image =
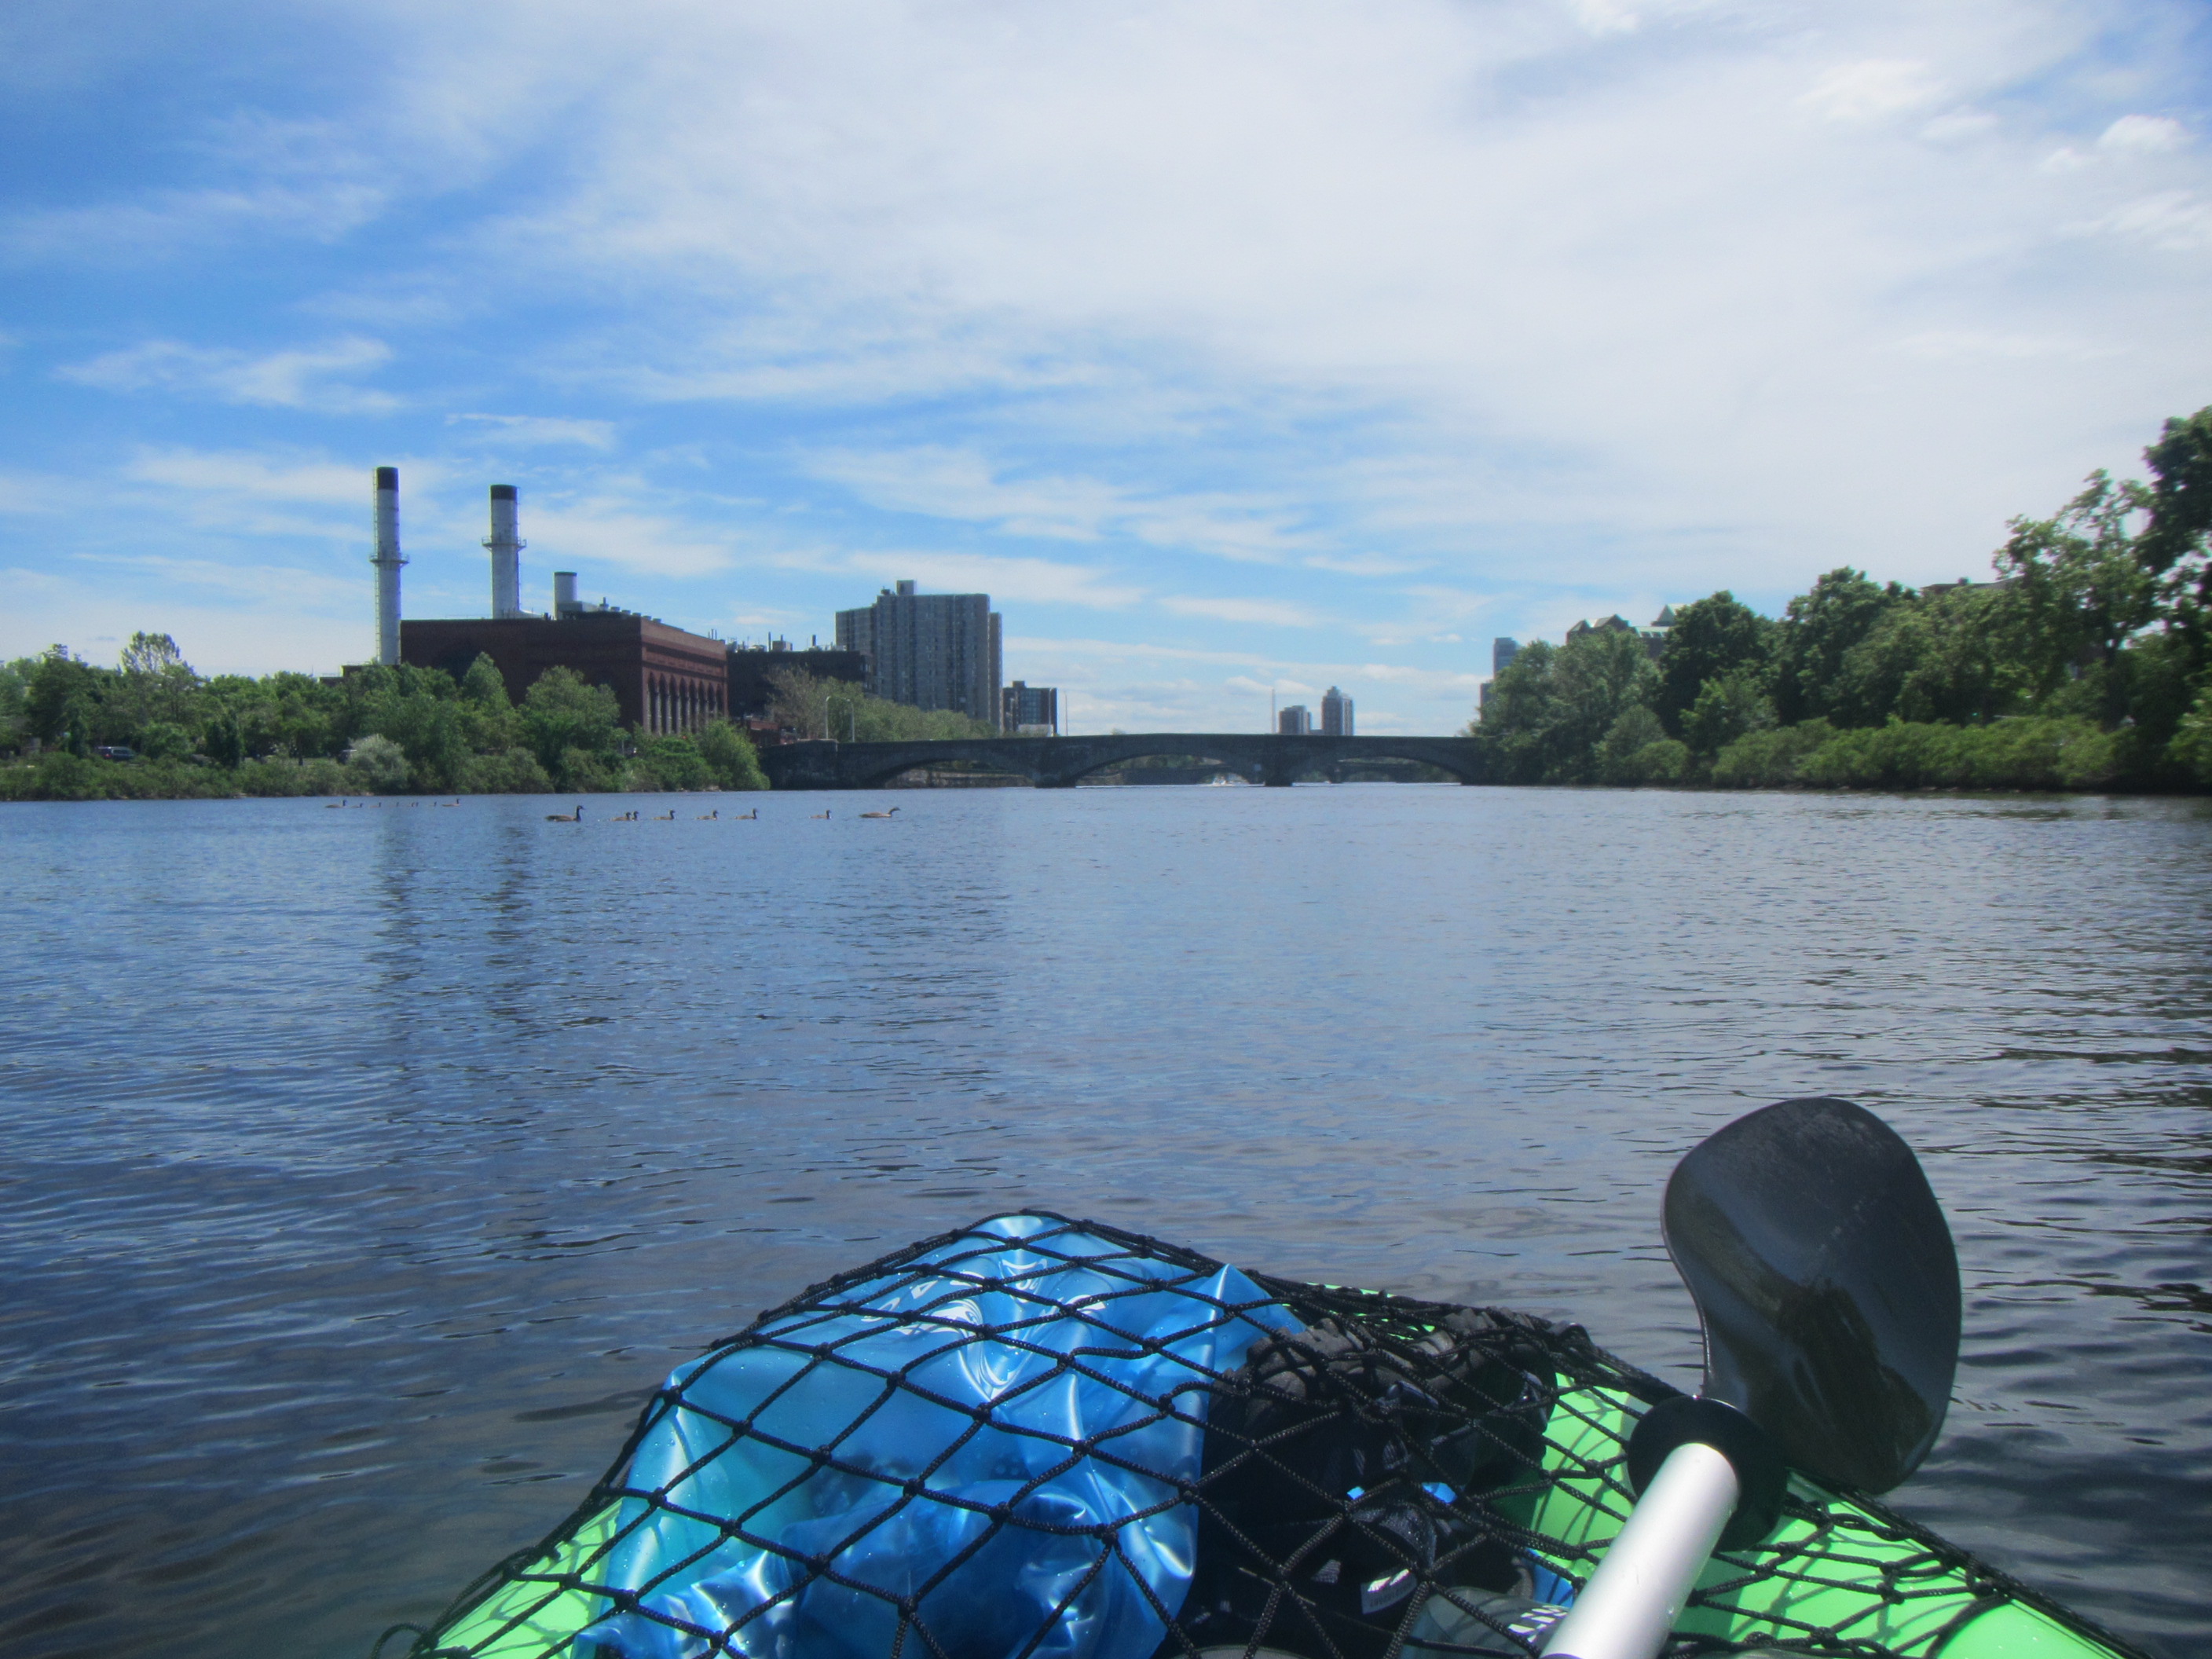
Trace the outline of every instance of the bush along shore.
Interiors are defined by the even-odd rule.
[[[1480,720],[1472,726],[1495,782],[1752,788],[1814,787],[2202,791],[2212,783],[2212,408],[2171,422],[2145,453],[2149,481],[2116,481],[2100,471],[2051,519],[2016,519],[1995,559],[1995,580],[1913,591],[1845,567],[1824,574],[1777,620],[1758,615],[1724,591],[1677,609],[1655,657],[1652,639],[1620,617],[1575,630],[1563,645],[1528,645],[1495,678]]]
[[[687,735],[649,735],[620,726],[615,693],[557,666],[541,676],[516,703],[490,659],[480,656],[459,682],[442,670],[375,665],[349,673],[336,686],[304,674],[202,677],[191,669],[169,636],[138,633],[112,670],[82,662],[62,647],[0,667],[0,745],[15,757],[0,768],[0,799],[64,800],[367,794],[766,789],[768,786],[748,734],[723,720]]]

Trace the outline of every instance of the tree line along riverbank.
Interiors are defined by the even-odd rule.
[[[331,685],[307,674],[201,677],[167,636],[139,633],[112,670],[81,661],[62,647],[0,667],[0,740],[16,751],[14,763],[0,767],[0,799],[68,799],[362,794],[760,789],[767,787],[748,734],[724,721],[684,735],[647,735],[621,726],[615,693],[562,668],[550,669],[514,701],[489,658],[480,656],[459,681],[442,670],[370,665]]]
[[[1759,616],[1724,591],[1680,608],[1656,659],[1641,634],[1620,618],[1524,648],[1496,677],[1480,720],[1471,726],[1493,782],[1675,787],[2201,790],[2212,782],[2212,407],[2167,422],[2145,455],[2148,480],[2116,480],[2101,471],[2050,519],[2016,519],[1994,558],[1995,580],[1912,590],[1846,567],[1824,574],[1777,620]]]
[[[563,668],[549,669],[515,700],[491,659],[481,655],[459,680],[443,670],[371,665],[331,684],[307,674],[200,676],[167,635],[135,634],[113,669],[85,662],[61,646],[0,666],[0,799],[163,799],[403,793],[584,793],[768,788],[748,732],[720,720],[686,735],[652,734],[621,726],[616,694]],[[778,677],[775,714],[811,736],[826,707],[834,724],[864,738],[915,740],[988,734],[982,724],[955,714],[915,710],[868,696],[859,687],[787,672]]]

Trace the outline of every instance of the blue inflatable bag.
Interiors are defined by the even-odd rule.
[[[625,1476],[617,1535],[593,1576],[610,1611],[576,1638],[578,1659],[683,1659],[723,1652],[756,1659],[1148,1659],[1188,1590],[1197,1526],[1188,1490],[1199,1476],[1209,1385],[1241,1367],[1254,1340],[1299,1324],[1236,1269],[1146,1256],[1054,1217],[1000,1217],[848,1286],[832,1285],[804,1311],[771,1322],[673,1373],[645,1423]]]

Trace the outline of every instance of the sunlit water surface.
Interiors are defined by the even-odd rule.
[[[331,811],[314,801],[0,806],[0,921],[11,988],[0,1018],[0,1640],[8,1655],[358,1657],[384,1626],[431,1616],[460,1583],[565,1515],[615,1451],[645,1392],[674,1363],[807,1284],[920,1236],[1010,1207],[1043,1206],[1165,1235],[1249,1267],[1571,1316],[1616,1351],[1681,1382],[1694,1380],[1695,1321],[1656,1238],[1661,1183],[1688,1145],[1743,1109],[1795,1093],[1842,1093],[1878,1109],[1919,1149],[1958,1237],[1966,1287],[1966,1350],[1946,1435],[1899,1506],[2128,1634],[2174,1656],[2212,1650],[2212,813],[2203,803],[1690,795],[1351,786],[765,797],[752,823],[710,798],[587,802],[582,824],[547,823],[544,800]]]

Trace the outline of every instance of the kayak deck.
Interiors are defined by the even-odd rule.
[[[917,1290],[953,1278],[1036,1297],[1038,1255],[1125,1280],[1151,1295],[1231,1275],[1304,1325],[1332,1320],[1385,1344],[1418,1344],[1462,1310],[1401,1297],[1239,1274],[1195,1254],[1108,1226],[1042,1215],[988,1222],[925,1242],[808,1291],[714,1348],[650,1402],[612,1468],[577,1510],[542,1542],[501,1562],[466,1589],[435,1625],[404,1649],[378,1644],[422,1659],[548,1659],[578,1652],[578,1638],[620,1610],[674,1653],[767,1653],[739,1627],[716,1629],[696,1613],[653,1612],[641,1590],[678,1583],[684,1571],[665,1547],[653,1577],[641,1583],[633,1560],[657,1509],[681,1509],[686,1477],[735,1448],[809,1453],[816,1468],[839,1454],[779,1441],[773,1402],[800,1387],[817,1388],[855,1319],[914,1321]],[[1684,1654],[1765,1649],[1846,1659],[2065,1659],[2135,1653],[2120,1640],[1875,1503],[1793,1474],[1779,1526],[1756,1547],[1716,1554],[1699,1580],[1669,1651]],[[1579,1328],[1498,1314],[1517,1341],[1539,1340],[1553,1378],[1544,1392],[1540,1437],[1507,1477],[1479,1493],[1446,1492],[1443,1499],[1516,1551],[1528,1565],[1578,1589],[1630,1511],[1624,1444],[1639,1414],[1677,1391],[1595,1347]],[[713,1418],[718,1438],[702,1453],[695,1435],[676,1480],[638,1473],[691,1387],[711,1366],[755,1364],[799,1355],[798,1368],[748,1415]],[[1457,1648],[1417,1625],[1421,1603],[1451,1589],[1441,1571],[1408,1599],[1388,1652],[1437,1659],[1455,1653],[1530,1651],[1530,1641],[1510,1634]],[[1207,1643],[1164,1606],[1158,1654],[1194,1653]],[[1006,1277],[1006,1237],[989,1229],[1022,1221],[1023,1272]],[[933,1477],[875,1467],[872,1479],[917,1487]],[[902,1623],[901,1652],[920,1656],[946,1649],[934,1635],[908,1643]],[[1210,1291],[1217,1326],[1250,1310]],[[701,1536],[726,1554],[728,1536],[744,1530],[726,1522]],[[1087,1318],[1091,1297],[1052,1306]],[[1280,1635],[1252,1644],[1282,1647]]]

